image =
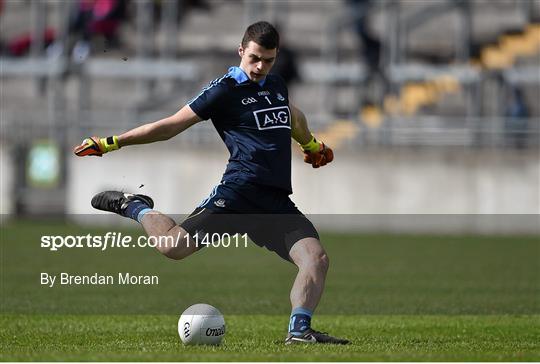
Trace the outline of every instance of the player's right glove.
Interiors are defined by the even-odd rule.
[[[327,164],[331,162],[334,158],[332,149],[328,147],[322,142],[316,140],[313,135],[312,138],[308,143],[301,145],[302,149],[304,153],[304,161],[309,164],[311,164],[313,168],[318,168]]]
[[[84,139],[82,143],[74,148],[74,153],[78,156],[97,156],[101,157],[105,153],[119,149],[118,138],[117,136],[112,136],[105,138],[101,138],[95,136]]]

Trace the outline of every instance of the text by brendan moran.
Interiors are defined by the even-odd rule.
[[[76,275],[64,272],[57,274],[51,274],[42,272],[40,276],[40,284],[51,288],[55,286],[56,284],[69,286],[72,285],[159,285],[159,277],[156,275],[136,275],[129,273],[119,273],[115,275],[105,275],[97,273],[86,275]]]

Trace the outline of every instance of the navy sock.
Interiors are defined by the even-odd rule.
[[[131,202],[127,205],[127,206],[123,213],[124,216],[132,219],[138,222],[139,222],[138,216],[139,217],[140,212],[146,209],[150,209],[151,208],[147,204],[140,200],[135,200]]]
[[[292,310],[289,326],[289,333],[293,334],[298,335],[302,333],[311,328],[311,323],[312,311],[301,307]]]

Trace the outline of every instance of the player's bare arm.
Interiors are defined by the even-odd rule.
[[[186,105],[176,113],[170,116],[157,121],[145,124],[130,130],[118,136],[113,136],[105,138],[93,137],[85,139],[82,144],[76,147],[74,151],[76,155],[81,156],[93,155],[94,156],[101,156],[105,153],[118,149],[125,146],[150,143],[167,140],[177,135],[203,119],[195,114],[189,105]]]
[[[154,142],[167,140],[177,135],[202,120],[191,110],[190,106],[186,105],[175,114],[163,119],[137,127],[118,136],[118,142],[121,147],[131,145],[152,143]]]
[[[291,111],[292,117],[292,121],[291,128],[292,138],[296,141],[301,145],[305,145],[311,140],[312,136],[307,124],[307,120],[303,112],[292,104],[290,102],[289,106]]]
[[[325,165],[333,160],[333,151],[322,142],[321,141],[317,141],[308,128],[307,120],[303,112],[292,104],[289,104],[292,116],[291,117],[291,135],[293,139],[299,143],[305,155],[304,160],[306,163],[311,164],[313,168],[318,168]]]

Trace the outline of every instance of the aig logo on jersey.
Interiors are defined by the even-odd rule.
[[[277,107],[259,110],[254,112],[255,119],[259,130],[262,130],[278,128],[291,128],[290,113],[288,106],[280,106],[282,107]]]

